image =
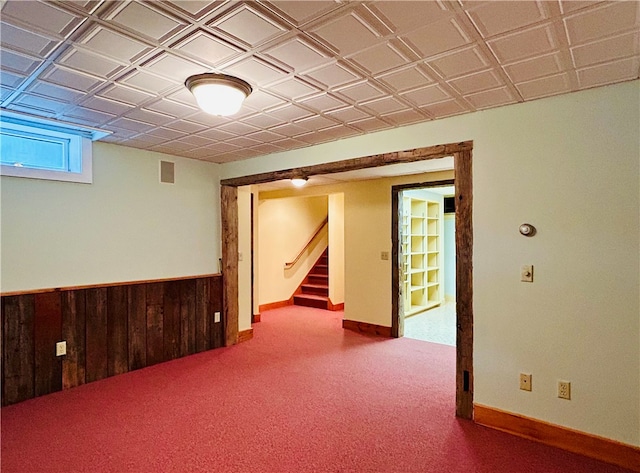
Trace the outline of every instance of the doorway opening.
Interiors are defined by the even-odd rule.
[[[452,346],[456,346],[455,275],[455,202],[454,197],[455,189],[453,185],[436,187],[430,186],[400,190],[398,202],[400,208],[391,210],[399,212],[399,240],[401,273],[400,295],[401,315],[404,319],[404,337]]]
[[[456,214],[456,373],[456,417],[473,419],[473,279],[472,275],[473,245],[472,206],[473,199],[472,184],[472,141],[465,141],[356,158],[221,180],[221,215],[223,294],[223,317],[226,330],[225,341],[227,346],[238,343],[239,300],[238,295],[238,187],[293,178],[301,174],[308,176],[338,173],[454,156]],[[399,312],[400,306],[399,294],[400,274],[398,239],[392,236],[398,234],[399,221],[397,212],[392,212],[391,331],[393,337],[402,336],[404,321]],[[399,189],[392,189],[392,208],[398,208]]]

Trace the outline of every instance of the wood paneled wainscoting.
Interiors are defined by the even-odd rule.
[[[8,293],[1,296],[2,329],[1,344],[2,406],[7,405],[177,358],[220,347],[225,346],[225,329],[222,316],[217,323],[214,314],[222,311],[222,275],[208,275],[198,277],[33,291],[29,293]],[[67,341],[67,354],[56,357],[56,343],[60,341]]]

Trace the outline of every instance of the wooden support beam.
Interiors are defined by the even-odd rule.
[[[457,351],[456,362],[456,416],[471,419],[473,415],[473,300],[472,255],[473,249],[472,196],[472,150],[465,150],[454,154],[456,219],[456,298],[457,327],[456,346]]]
[[[240,177],[221,180],[221,185],[234,187],[257,184],[292,178],[301,175],[309,176],[329,174],[397,164],[414,162],[429,159],[436,159],[454,155],[455,153],[472,149],[473,144],[472,140],[458,143],[453,143],[402,151],[391,152],[364,157],[331,162],[291,169],[282,170]]]
[[[223,279],[223,321],[225,328],[225,346],[233,345],[238,343],[238,320],[239,314],[238,291],[238,192],[235,186],[221,185],[221,194],[222,267]]]

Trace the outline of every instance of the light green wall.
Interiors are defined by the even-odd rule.
[[[218,272],[218,259],[220,254],[218,165],[103,143],[93,143],[93,185],[8,177],[1,177],[1,288],[3,292],[80,285],[186,276]],[[159,163],[161,159],[175,162],[176,184],[159,184]]]
[[[475,402],[631,444],[640,446],[640,81],[635,81],[396,129],[293,151],[222,165],[221,173],[225,178],[451,142],[473,140],[474,243],[473,248]],[[390,311],[381,320],[380,308],[390,307],[390,275],[378,258],[381,248],[389,248],[390,214],[388,203],[364,189],[345,194],[345,318],[390,325]],[[572,381],[572,401],[556,399],[557,380]],[[519,270],[522,264],[535,265],[535,283],[520,283]],[[518,390],[518,372],[533,373],[533,392]],[[538,234],[531,239],[519,235],[517,226],[526,221],[538,227]],[[351,222],[376,221],[374,234],[360,235]],[[369,289],[364,295],[352,279],[354,273],[365,276]],[[359,206],[361,211],[355,216],[350,212]],[[360,305],[350,301],[368,298]],[[350,308],[360,313],[348,316]],[[351,251],[355,240],[360,248]]]

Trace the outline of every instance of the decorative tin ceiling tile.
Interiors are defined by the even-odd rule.
[[[637,30],[632,32],[598,41],[571,48],[574,64],[576,68],[587,66],[622,58],[633,56],[640,54],[640,35]]]
[[[590,67],[584,69],[578,70],[578,79],[581,88],[593,87],[621,81],[635,79],[638,77],[639,59],[636,57]]]
[[[382,21],[396,34],[401,35],[413,30],[423,27],[428,24],[451,17],[452,15],[439,1],[378,1],[373,3],[370,7],[375,14],[382,14]]]
[[[123,115],[133,108],[134,106],[117,101],[94,96],[84,100],[81,104],[82,106],[90,109],[115,115]]]
[[[411,109],[402,110],[383,115],[384,120],[392,123],[396,126],[400,126],[420,122],[425,120],[425,115],[415,110]]]
[[[305,129],[305,132],[312,130],[320,130],[337,124],[335,121],[323,116],[318,115],[310,117],[294,122],[296,125]]]
[[[296,36],[266,50],[265,54],[269,57],[274,59],[285,65],[293,71],[300,72],[319,66],[332,60],[329,56],[300,36]]]
[[[569,92],[570,88],[569,81],[566,73],[555,75],[542,78],[522,83],[517,85],[517,88],[521,95],[526,99],[534,99],[557,94]]]
[[[288,73],[260,59],[252,57],[241,61],[225,68],[225,73],[231,74],[244,79],[251,84],[264,85],[285,78]]]
[[[177,84],[176,82],[167,80],[140,70],[136,70],[121,78],[117,78],[117,83],[131,86],[155,95],[161,95],[170,90],[175,89]]]
[[[201,0],[172,0],[170,1],[164,1],[163,3],[177,9],[182,13],[192,18],[193,20],[198,21],[217,8],[225,2],[222,0],[213,1]]]
[[[316,96],[300,101],[300,103],[306,107],[309,107],[319,112],[326,112],[335,109],[344,107],[348,104],[329,94],[323,93],[323,94]]]
[[[294,100],[298,100],[319,92],[319,89],[297,78],[292,78],[274,85],[270,87],[271,90],[287,98]]]
[[[291,137],[306,133],[308,129],[296,124],[291,123],[287,123],[282,125],[275,127],[271,129],[273,132],[277,133],[282,136]]]
[[[84,92],[88,92],[94,90],[102,84],[101,78],[99,78],[57,65],[52,65],[47,70],[42,73],[41,78],[46,81],[61,85],[69,88]]]
[[[564,20],[568,34],[569,41],[571,45],[579,44],[584,42],[609,36],[620,32],[639,28],[640,22],[640,4],[636,1],[631,1],[627,2],[608,2],[601,7],[578,12]]]
[[[40,81],[36,81],[28,87],[27,92],[48,98],[57,99],[66,102],[67,104],[78,101],[86,95],[79,91],[56,85],[55,85]]]
[[[146,110],[138,109],[134,109],[124,115],[125,117],[137,120],[142,122],[147,123],[158,126],[167,124],[175,119],[174,117]]]
[[[370,102],[364,103],[361,105],[363,109],[370,111],[375,114],[381,115],[408,109],[407,105],[401,102],[397,99],[392,97],[384,97]]]
[[[132,63],[153,49],[150,46],[137,40],[131,38],[102,26],[97,25],[90,29],[78,43],[100,55],[106,56],[122,63]]]
[[[490,70],[488,71],[484,71],[449,81],[449,84],[453,86],[460,94],[465,95],[477,92],[484,90],[493,89],[498,87],[504,85],[500,77],[495,71]]]
[[[557,46],[550,23],[523,30],[488,41],[490,47],[500,62],[507,63],[523,59],[539,56],[553,51]]]
[[[471,7],[468,11],[468,15],[473,21],[479,32],[486,38],[510,31],[545,20],[547,16],[541,3],[537,1],[520,1],[516,2],[486,2],[477,6],[473,3],[470,3]]]
[[[218,65],[228,61],[240,55],[244,50],[210,33],[200,30],[198,30],[193,33],[187,35],[172,46],[172,49],[189,55],[201,62],[213,65]]]
[[[416,49],[421,56],[427,58],[452,50],[470,43],[470,39],[459,24],[454,18],[438,21],[420,29],[403,36],[409,45]]]
[[[562,71],[561,59],[559,53],[555,52],[553,53],[536,57],[519,62],[504,66],[503,68],[510,78],[513,83],[519,83],[545,76],[557,74]]]
[[[50,3],[31,1],[10,1],[3,4],[2,11],[3,20],[17,24],[22,24],[27,28],[47,34],[60,39],[64,38],[75,28],[81,23],[83,19],[61,9]]]
[[[3,49],[0,58],[0,65],[2,69],[12,71],[20,74],[27,75],[31,74],[42,62],[40,59],[23,54],[11,51],[7,49]]]
[[[109,59],[101,55],[84,49],[76,48],[71,48],[59,57],[55,63],[71,68],[96,76],[104,78],[111,78],[125,68],[123,64]]]
[[[430,115],[434,118],[442,118],[459,114],[464,113],[469,111],[463,106],[455,100],[450,100],[441,102],[422,107],[422,110]]]
[[[64,119],[75,118],[79,119],[88,124],[92,123],[98,125],[105,123],[114,118],[114,115],[93,110],[88,109],[83,107],[75,107],[64,115]],[[111,131],[113,129],[110,125],[107,129]]]
[[[405,64],[408,62],[408,58],[406,57],[392,45],[387,43],[382,43],[366,50],[360,52],[348,58],[353,61],[366,70],[371,74],[375,74],[392,69]]]
[[[337,63],[326,66],[324,66],[313,71],[304,74],[331,89],[362,79],[362,77],[348,68],[344,65],[340,63]]]
[[[420,107],[434,103],[443,101],[451,98],[447,92],[439,85],[433,85],[408,92],[402,95],[406,99]]]
[[[133,105],[139,105],[153,97],[153,95],[121,85],[112,85],[104,89],[100,90],[96,95]]]
[[[433,80],[423,71],[418,67],[413,66],[408,68],[402,69],[376,77],[379,80],[397,92],[402,92],[407,90],[419,88],[433,82]]]
[[[33,31],[29,31],[10,24],[5,22],[0,22],[0,43],[3,49],[7,47],[15,51],[19,51],[31,56],[42,58],[47,57],[51,51],[59,45],[59,41]]]
[[[320,17],[333,10],[341,6],[332,0],[280,1],[274,1],[264,2],[269,9],[275,12],[281,17],[295,26],[299,26]]]
[[[427,63],[434,68],[444,79],[449,79],[472,73],[477,72],[490,67],[490,63],[478,47],[474,47],[453,51],[445,55],[435,58]]]
[[[267,14],[251,4],[245,4],[239,3],[237,7],[212,23],[209,26],[228,35],[233,38],[242,42],[248,46],[254,47],[261,43],[274,38],[285,33],[286,29],[268,16]]]
[[[175,82],[183,83],[189,76],[209,72],[209,68],[199,65],[187,60],[164,53],[142,64],[143,68],[150,71],[155,74],[160,75]]]
[[[158,11],[150,5],[137,2],[123,2],[117,8],[108,15],[107,19],[136,32],[136,34],[145,36],[156,41],[163,42],[178,32],[186,27],[186,24],[176,18],[172,17],[166,13]]]
[[[348,123],[359,120],[369,117],[369,115],[363,111],[355,107],[351,106],[343,109],[332,111],[327,112],[327,115],[333,117],[333,118],[343,122]]]
[[[375,117],[371,117],[366,119],[352,122],[351,125],[364,132],[370,132],[393,127],[388,123]]]
[[[303,118],[312,115],[312,113],[302,108],[295,105],[288,105],[281,108],[270,110],[269,114],[280,119],[290,121]]]
[[[330,22],[321,25],[312,29],[311,32],[324,41],[330,47],[336,50],[340,55],[345,56],[370,47],[376,44],[380,41],[380,35],[362,18],[357,13],[350,11]]]
[[[491,108],[499,105],[503,105],[508,103],[512,103],[516,101],[507,87],[477,93],[465,97],[475,108],[480,109]]]
[[[379,88],[369,82],[361,82],[361,83],[339,89],[337,93],[346,97],[355,102],[362,102],[383,96],[384,92]]]

